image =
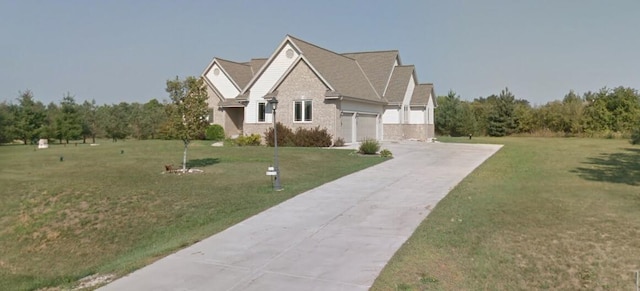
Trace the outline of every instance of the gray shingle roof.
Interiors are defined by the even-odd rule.
[[[402,103],[410,80],[415,68],[412,64],[407,66],[398,66],[394,69],[385,94],[384,97],[390,103]]]
[[[415,87],[410,104],[411,105],[422,105],[426,106],[430,97],[430,95],[433,91],[433,84],[428,83],[430,84],[419,84]],[[434,99],[434,106],[436,105]]]
[[[359,52],[339,54],[289,35],[287,39],[300,50],[301,54],[333,90],[327,90],[326,98],[348,97],[365,101],[396,104],[403,101],[412,73],[415,78],[415,69],[414,65],[393,67],[397,59],[399,64],[399,54],[397,50],[367,52]],[[264,58],[255,58],[247,62],[241,63],[215,58],[215,60],[244,93],[235,97],[239,101],[247,101],[249,93],[249,82],[262,70],[268,59]],[[433,90],[433,84],[421,84],[416,86],[412,95],[411,105],[426,105],[430,94]],[[230,103],[223,106],[236,106],[240,103]]]
[[[239,63],[218,58],[216,58],[217,62],[229,75],[232,80],[239,86],[239,90],[242,90],[247,84],[253,75],[251,66],[245,63]]]
[[[289,36],[294,45],[300,49],[302,54],[326,81],[339,93],[343,96],[352,97],[370,101],[383,102],[383,100],[376,92],[372,85],[367,78],[359,64],[353,59],[328,50],[296,38]]]
[[[375,89],[379,96],[383,96],[386,87],[393,69],[396,60],[398,56],[398,50],[392,50],[390,51],[380,51],[368,52],[346,53],[341,55],[343,55],[356,60],[363,70]]]
[[[256,74],[262,67],[266,62],[269,59],[265,58],[255,58],[250,61],[251,62],[244,63],[250,66],[252,71],[252,76]]]
[[[218,105],[218,106],[227,108],[232,107],[243,107],[245,106],[238,101],[239,100],[233,99],[228,99],[221,101]]]

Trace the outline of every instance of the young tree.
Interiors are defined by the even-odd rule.
[[[208,95],[203,80],[193,77],[188,77],[182,82],[177,76],[174,80],[167,80],[166,85],[166,92],[168,92],[172,103],[168,108],[169,118],[172,130],[176,137],[181,139],[184,145],[183,160],[183,171],[186,171],[187,153],[188,146],[192,140],[202,136],[208,124],[206,120],[207,112],[207,103]]]

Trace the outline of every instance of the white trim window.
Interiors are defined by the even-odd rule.
[[[266,122],[266,102],[258,102],[257,111],[257,121],[260,122]]]
[[[295,101],[294,104],[294,122],[311,122],[312,120],[312,100],[302,100],[300,101]]]

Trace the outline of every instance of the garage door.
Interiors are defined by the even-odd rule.
[[[367,138],[372,139],[377,139],[377,134],[376,136],[377,128],[377,115],[370,115],[358,114],[356,119],[357,125],[357,141],[361,141]]]
[[[353,141],[352,133],[353,129],[352,124],[353,113],[344,113],[341,117],[341,137],[344,139],[345,143],[352,143]]]

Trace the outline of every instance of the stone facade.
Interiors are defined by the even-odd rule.
[[[276,89],[278,102],[276,121],[290,128],[295,131],[298,127],[307,128],[313,128],[319,126],[321,129],[326,128],[328,132],[335,138],[339,129],[336,121],[339,117],[335,103],[331,101],[326,101],[324,95],[327,88],[317,76],[313,72],[305,62],[300,61],[285,78]],[[312,122],[298,122],[294,121],[294,102],[304,100],[311,100],[312,104]],[[244,125],[244,134],[253,134],[255,133],[263,135],[268,128],[273,126],[271,123],[257,123],[252,124],[248,123]]]
[[[404,139],[403,126],[402,124],[383,124],[383,139],[387,141],[393,141],[402,140]]]
[[[417,140],[423,141],[427,140],[426,128],[426,124],[402,124],[403,127],[404,139]]]
[[[418,124],[384,124],[384,140],[411,140],[430,141],[434,136],[434,125]]]

